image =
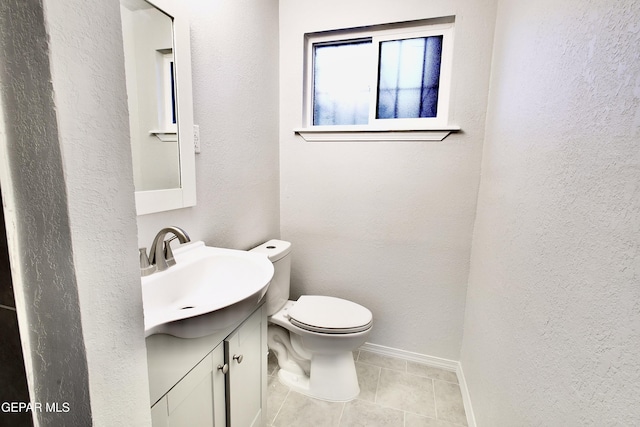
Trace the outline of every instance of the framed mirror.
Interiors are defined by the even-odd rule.
[[[121,12],[132,153],[137,214],[141,215],[192,206],[196,205],[195,176],[195,158],[193,140],[193,112],[189,24],[178,5],[172,0],[121,0]]]

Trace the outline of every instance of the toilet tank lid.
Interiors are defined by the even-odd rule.
[[[252,252],[262,253],[268,256],[269,260],[273,262],[277,261],[289,254],[291,250],[291,244],[290,242],[274,239],[272,239],[250,250]]]

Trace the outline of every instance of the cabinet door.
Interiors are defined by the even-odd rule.
[[[258,310],[233,333],[225,341],[226,360],[229,365],[229,372],[227,376],[227,426],[233,427],[264,426],[262,410],[267,408],[263,403],[263,398],[266,398],[266,371],[262,362],[266,363],[266,319],[262,309]]]
[[[152,409],[153,427],[221,427],[225,425],[225,383],[223,371],[217,367],[224,365],[224,355],[223,346],[219,345],[198,364],[159,401]],[[158,405],[164,406],[156,409]],[[166,417],[162,415],[165,410]]]

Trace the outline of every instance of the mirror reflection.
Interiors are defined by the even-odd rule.
[[[180,154],[177,127],[177,118],[173,36],[173,18],[143,0],[121,0],[121,10],[125,66],[135,187],[136,191],[171,189],[180,187]]]

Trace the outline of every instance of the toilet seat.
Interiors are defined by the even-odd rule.
[[[372,313],[366,308],[356,303],[339,298],[326,296],[310,296],[306,295],[300,297],[289,310],[288,314],[290,323],[300,328],[317,333],[334,334],[347,334],[360,332],[368,330],[372,325]]]

